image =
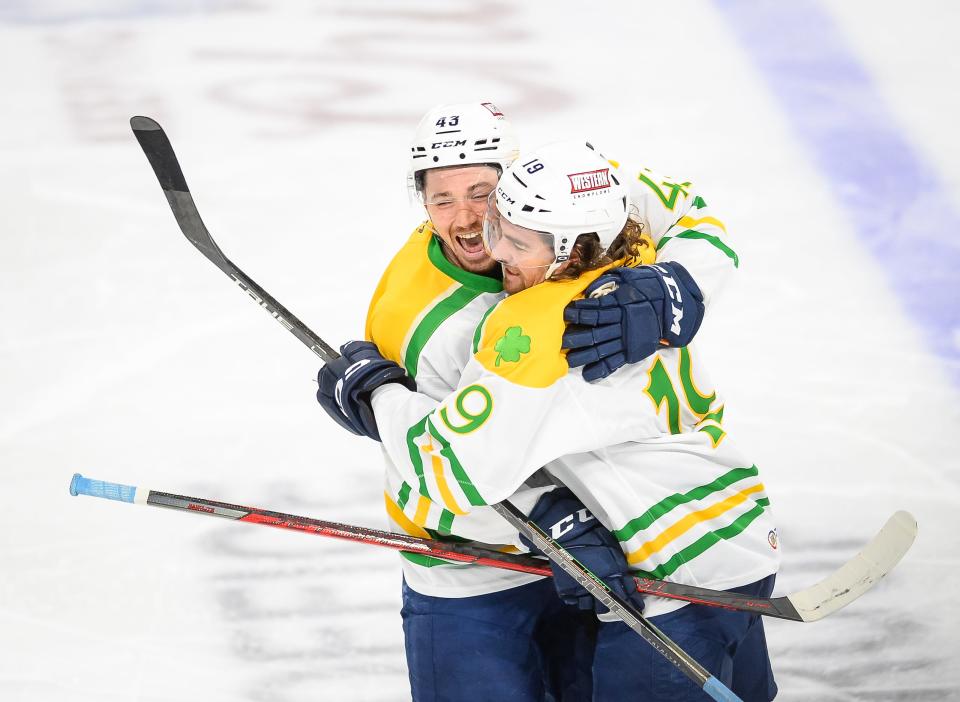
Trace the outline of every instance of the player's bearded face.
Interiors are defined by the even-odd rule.
[[[543,282],[550,267],[555,260],[552,235],[518,226],[513,224],[499,214],[494,194],[490,195],[484,232],[485,244],[492,258],[501,264],[504,290],[509,294],[513,294]]]
[[[477,273],[489,273],[497,267],[484,248],[482,240],[482,224],[488,196],[496,187],[498,176],[497,170],[489,166],[465,166],[429,170],[425,172],[423,192],[424,203],[436,232],[444,243],[444,253],[451,262],[467,271]]]

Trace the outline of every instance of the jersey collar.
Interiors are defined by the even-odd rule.
[[[491,277],[463,270],[448,260],[442,250],[440,241],[436,235],[431,235],[428,245],[428,257],[432,264],[443,273],[466,287],[479,292],[497,293],[502,291],[502,282]]]

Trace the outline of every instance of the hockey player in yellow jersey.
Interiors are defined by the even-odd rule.
[[[497,267],[480,242],[480,222],[500,171],[512,161],[516,147],[499,109],[487,104],[443,106],[426,115],[411,151],[411,181],[432,218],[418,228],[385,272],[369,308],[366,335],[415,382],[419,393],[438,402],[458,388],[482,315],[503,297]],[[424,692],[431,688],[437,699],[493,699],[510,689],[511,699],[549,699],[550,689],[557,697],[590,699],[590,691],[578,690],[576,681],[557,681],[557,670],[542,670],[542,657],[559,654],[532,647],[532,641],[578,635],[562,621],[570,615],[551,601],[552,585],[527,575],[454,565],[414,556],[404,562],[404,620],[411,685],[415,699],[435,699]],[[429,430],[418,437],[428,449],[421,473],[412,474],[388,452],[385,500],[393,529],[436,538],[467,538],[502,544],[505,549],[520,547],[518,534],[488,508],[462,495],[469,484],[443,472],[444,447]],[[629,176],[615,167],[610,171],[640,193],[632,199],[635,221],[671,254],[688,266],[702,283],[701,298],[710,298],[736,264],[721,227],[687,183],[673,183],[645,170]],[[542,494],[553,487],[525,477],[510,494],[511,500],[529,512]],[[495,618],[490,630],[456,632],[485,610]],[[465,692],[454,661],[469,657],[470,694]],[[581,187],[599,186],[597,176],[578,174]],[[563,332],[562,307],[550,318],[559,334]],[[537,689],[537,673],[548,678],[546,691]],[[505,270],[504,283],[511,287],[516,270]],[[588,308],[577,313],[602,320],[603,316]],[[592,358],[606,362],[611,356],[600,349]],[[506,611],[522,612],[519,622],[507,619]],[[440,132],[453,133],[461,126],[457,138],[441,138]],[[695,226],[704,236],[682,236]],[[333,416],[344,424],[346,417],[338,407]],[[648,247],[644,262],[652,261],[653,247]],[[460,692],[442,687],[452,681]],[[569,654],[572,641],[559,646]],[[456,635],[444,634],[440,621]],[[464,410],[476,399],[466,396]],[[425,641],[431,651],[426,661]],[[504,349],[511,354],[509,338]]]
[[[423,116],[410,149],[409,188],[423,204],[430,219],[417,227],[385,271],[372,297],[364,334],[413,379],[419,392],[440,400],[456,388],[470,355],[470,341],[482,314],[503,297],[498,265],[484,250],[480,235],[487,199],[501,173],[517,156],[517,142],[510,124],[494,104],[481,102],[438,106]],[[416,554],[403,554],[403,626],[411,690],[413,700],[486,699],[587,701],[591,698],[590,671],[593,621],[560,601],[549,580],[533,575],[493,569],[467,567]],[[516,551],[517,532],[487,507],[466,514],[420,494],[418,486],[405,480],[386,454],[384,501],[391,530],[440,539],[470,538]],[[551,484],[531,481],[513,494],[518,504],[528,511]]]

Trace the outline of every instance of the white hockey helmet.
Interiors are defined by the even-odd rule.
[[[545,242],[552,243],[554,258],[553,262],[524,264],[523,252],[514,252],[513,261],[501,261],[517,267],[549,267],[548,276],[562,263],[568,259],[578,236],[590,233],[596,234],[602,249],[606,250],[622,230],[628,217],[629,201],[628,187],[619,180],[612,165],[589,143],[579,139],[549,144],[523,155],[504,172],[490,198],[487,215],[484,221],[484,242],[492,255],[503,238],[510,239],[510,228],[536,232]]]
[[[502,173],[518,156],[518,144],[512,125],[495,105],[489,102],[471,102],[440,105],[429,110],[420,121],[410,148],[410,157],[407,183],[412,196],[417,196],[422,182],[418,180],[418,174],[429,169],[453,166],[478,165],[488,164],[498,166]]]

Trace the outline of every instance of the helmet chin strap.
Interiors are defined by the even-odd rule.
[[[569,260],[569,256],[562,256],[555,259],[553,263],[549,265],[546,272],[544,280],[548,280],[561,266]]]

